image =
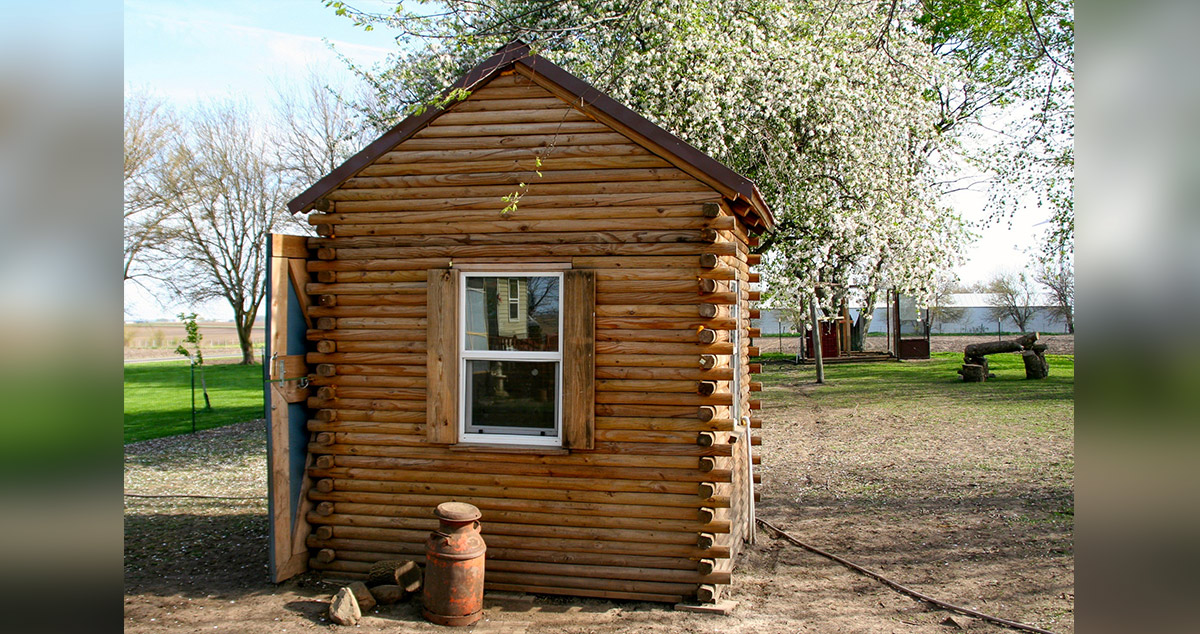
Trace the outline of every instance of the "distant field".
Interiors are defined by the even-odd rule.
[[[125,323],[123,330],[125,359],[150,358],[165,358],[175,356],[174,350],[187,335],[180,322],[148,322],[146,323]],[[240,353],[236,329],[232,322],[199,322],[202,338],[202,351],[206,356],[233,355]],[[260,322],[252,332],[252,340],[257,348],[261,350],[265,337],[264,327]]]
[[[191,397],[189,365],[184,361],[126,365],[124,371],[124,443],[191,432]],[[197,429],[207,429],[263,417],[262,366],[226,364],[205,367],[204,372],[213,409],[205,410],[198,374],[196,383]]]

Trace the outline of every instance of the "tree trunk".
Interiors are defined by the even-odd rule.
[[[816,373],[816,381],[819,385],[824,383],[824,372],[820,322],[818,316],[817,300],[814,295],[809,304],[810,310],[810,317],[813,327],[812,331],[813,351]]]
[[[851,332],[850,350],[855,351],[864,351],[865,339],[868,333],[873,317],[874,307],[877,297],[877,293],[871,292],[867,297],[865,302],[853,324]]]
[[[205,404],[205,410],[212,410],[211,400],[207,391],[207,386],[204,374],[203,368],[201,365],[200,372],[200,376],[203,396]]]
[[[865,342],[866,335],[869,330],[870,324],[870,317],[864,317],[861,311],[858,317],[854,322],[851,329],[850,348],[853,351],[863,351]]]
[[[240,364],[245,365],[254,365],[257,361],[254,352],[254,347],[252,339],[253,327],[253,316],[248,316],[244,314],[235,315],[235,321],[239,344],[243,356]]]

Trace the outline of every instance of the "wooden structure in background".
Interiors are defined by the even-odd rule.
[[[842,333],[844,329],[840,319],[820,319],[822,358],[834,358],[842,356],[844,350]],[[805,357],[809,359],[814,358],[813,328],[808,328],[804,334],[805,352]]]
[[[889,335],[893,338],[892,349],[896,358],[901,360],[930,359],[930,338],[928,314],[928,308],[922,309],[917,306],[913,297],[893,288],[889,293]]]
[[[743,542],[753,536],[753,446],[759,442],[749,346],[753,274],[755,234],[772,227],[773,217],[753,184],[515,42],[468,73],[454,87],[471,91],[465,99],[406,120],[291,202],[292,212],[307,212],[320,237],[307,239],[304,288],[309,389],[303,472],[275,490],[302,492],[310,534],[295,530],[282,541],[285,508],[276,505],[275,576],[280,579],[300,570],[280,562],[299,538],[312,550],[306,566],[342,577],[362,576],[376,560],[400,557],[421,560],[436,504],[454,499],[480,507],[488,552],[486,582],[489,589],[671,602],[718,600]],[[464,375],[466,333],[465,279],[487,272],[542,275],[559,280],[561,326],[557,344],[561,365],[558,439],[551,444],[490,444],[464,436],[464,405],[481,374]],[[288,450],[281,439],[272,445],[272,468]],[[502,198],[519,191],[517,210],[506,212]],[[272,312],[285,292],[273,285]],[[525,292],[514,282],[511,297]]]

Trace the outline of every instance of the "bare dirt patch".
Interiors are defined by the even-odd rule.
[[[1073,406],[1069,394],[1049,383],[1037,384],[1041,391],[968,392],[938,384],[921,392],[859,386],[831,372],[832,387],[814,388],[810,368],[771,368],[766,376],[759,516],[811,543],[862,563],[918,590],[949,601],[1065,633],[1073,632]],[[190,435],[126,446],[127,493],[225,495],[252,499],[126,498],[125,629],[130,632],[255,632],[338,631],[324,619],[325,602],[337,588],[310,574],[278,586],[268,583],[265,432],[262,420]],[[760,532],[757,545],[746,548],[728,595],[740,604],[729,618],[679,613],[664,605],[551,597],[485,600],[485,618],[472,632],[732,632],[775,633],[894,632],[929,634],[951,631],[940,623],[946,615],[837,565]],[[444,632],[422,620],[415,604],[382,607],[368,613],[356,631]],[[977,622],[971,632],[1010,631]],[[915,364],[870,364],[911,369]]]

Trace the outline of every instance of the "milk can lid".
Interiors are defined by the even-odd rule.
[[[481,516],[480,511],[474,506],[470,504],[458,502],[445,502],[436,507],[435,515],[440,519],[456,522],[468,522],[478,520]]]

